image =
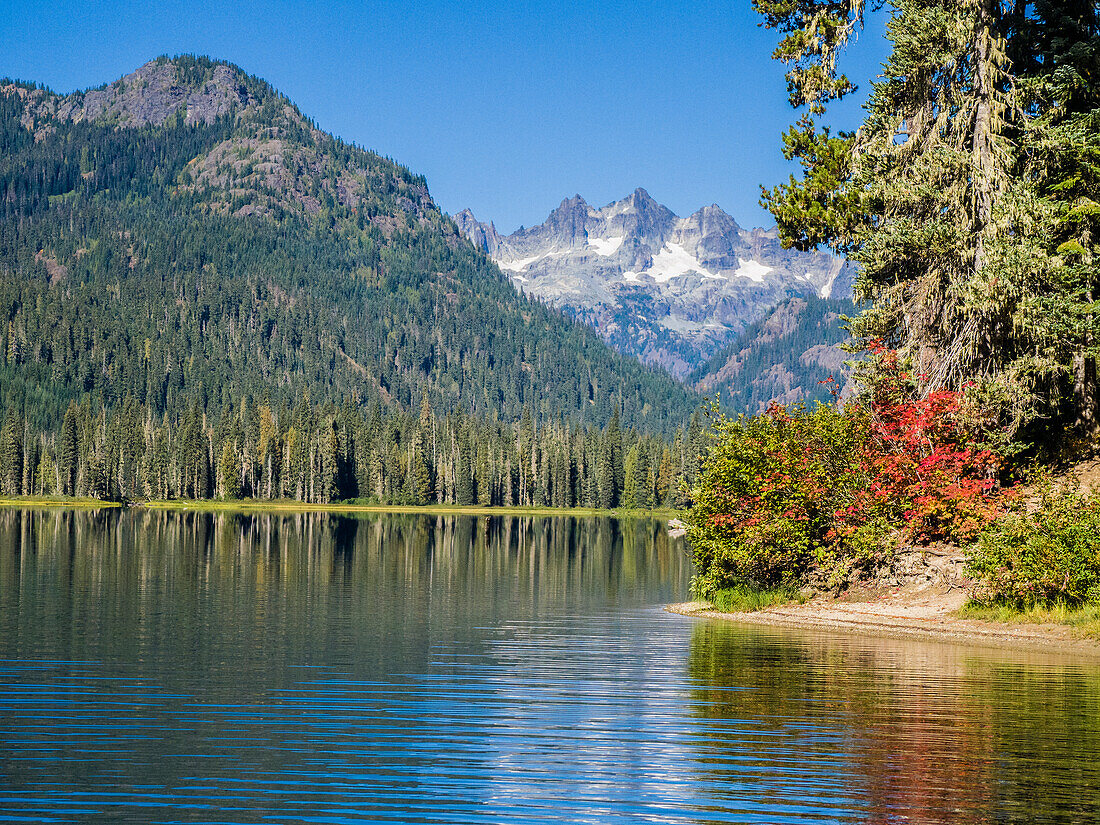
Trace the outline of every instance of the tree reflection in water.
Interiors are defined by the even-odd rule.
[[[761,800],[796,810],[823,798],[848,798],[860,821],[924,823],[967,822],[1094,822],[1100,805],[1100,670],[1057,658],[936,643],[703,623],[693,633],[689,666],[693,687],[693,711],[706,744],[698,754],[699,769],[726,780],[730,806]]]

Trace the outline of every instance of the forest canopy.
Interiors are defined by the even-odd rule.
[[[1094,438],[1100,397],[1096,376],[1100,329],[1097,258],[1100,247],[1100,13],[1092,0],[897,0],[883,4],[890,13],[887,34],[892,50],[871,90],[864,121],[855,131],[835,133],[819,124],[829,104],[850,94],[854,87],[840,70],[844,50],[873,10],[864,0],[753,0],[768,26],[782,35],[774,56],[787,63],[791,102],[803,112],[784,137],[784,153],[801,164],[802,173],[763,194],[786,244],[804,249],[826,244],[860,265],[857,298],[871,302],[851,328],[856,336],[895,348],[910,362],[921,393],[965,388],[984,399],[1010,433],[1034,442],[1067,426]]]

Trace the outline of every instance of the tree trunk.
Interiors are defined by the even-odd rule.
[[[975,0],[976,9],[973,37],[975,115],[971,146],[972,150],[973,230],[975,234],[975,247],[973,272],[976,277],[984,267],[985,247],[985,236],[991,222],[995,173],[993,105],[994,82],[993,45],[997,0]]]

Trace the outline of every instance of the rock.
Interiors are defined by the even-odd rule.
[[[717,205],[709,205],[682,219],[639,188],[622,200],[595,209],[579,195],[562,200],[542,224],[502,236],[493,224],[479,222],[468,208],[453,217],[460,231],[478,248],[490,255],[521,290],[560,308],[593,327],[613,346],[683,378],[791,294],[850,296],[853,270],[842,260],[823,252],[801,252],[783,249],[775,231],[745,230]],[[832,358],[831,353],[816,353],[810,357]]]

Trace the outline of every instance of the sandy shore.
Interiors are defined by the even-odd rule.
[[[725,620],[755,625],[795,627],[908,638],[916,638],[1057,653],[1068,653],[1100,661],[1100,642],[1075,635],[1071,628],[1058,625],[1023,624],[1005,624],[958,618],[951,614],[965,602],[965,592],[960,588],[938,589],[917,594],[903,592],[890,593],[870,601],[844,601],[820,596],[800,605],[781,606],[748,613],[724,613],[712,610],[708,604],[695,602],[669,605],[666,609],[671,612],[699,618]]]

